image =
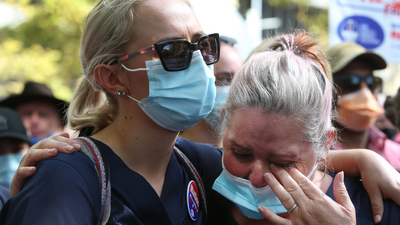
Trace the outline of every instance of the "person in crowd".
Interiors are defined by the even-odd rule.
[[[178,137],[179,131],[187,130],[206,117],[212,109],[215,98],[215,78],[211,66],[219,60],[219,34],[204,34],[187,1],[179,0],[111,1],[100,1],[87,17],[81,43],[81,58],[84,75],[80,80],[68,111],[68,122],[73,130],[79,130],[81,139],[95,142],[109,168],[109,179],[112,189],[110,203],[111,214],[102,214],[102,200],[103,194],[99,179],[103,173],[97,171],[92,160],[81,151],[70,154],[56,154],[55,150],[67,152],[79,148],[79,142],[68,139],[66,134],[46,138],[32,147],[35,151],[28,151],[20,165],[20,175],[16,175],[12,185],[17,189],[9,193],[13,196],[3,208],[0,218],[0,224],[95,224],[99,223],[122,224],[203,224],[220,224],[214,220],[221,211],[219,204],[221,196],[211,188],[222,169],[222,151],[214,146],[190,142]],[[341,207],[339,203],[332,201],[322,207],[318,201],[314,203],[317,213],[304,218],[292,217],[293,222],[330,221],[330,217],[345,224],[351,211],[333,211],[329,209]],[[200,210],[197,186],[179,160],[179,154],[173,147],[178,147],[194,165],[200,176],[206,195],[206,203]],[[390,198],[396,198],[395,185],[385,185],[380,191]],[[25,176],[36,174],[25,182],[19,194],[15,195]],[[362,170],[363,159],[360,164],[354,163],[354,171]],[[344,187],[339,185],[341,192],[340,196],[346,198]],[[389,178],[378,175],[379,184],[386,183],[379,179]],[[392,174],[391,170],[383,169],[384,174]],[[319,218],[320,213],[329,217]],[[50,158],[37,163],[42,158]],[[360,154],[369,158],[368,154]],[[352,158],[346,156],[343,160]],[[31,166],[36,164],[36,170]],[[369,177],[362,181],[367,182]]]
[[[220,59],[214,66],[214,72],[216,79],[215,83],[216,87],[216,99],[212,110],[208,116],[193,127],[187,130],[180,132],[180,137],[195,142],[211,144],[218,147],[222,147],[221,141],[218,132],[220,124],[222,108],[225,106],[227,94],[228,96],[231,81],[235,73],[243,63],[242,59],[235,47],[236,41],[230,38],[221,36],[220,41],[221,44],[220,49]]]
[[[8,189],[10,188],[11,182],[15,172],[16,171],[23,156],[28,150],[30,146],[30,140],[28,136],[25,128],[19,115],[13,110],[9,108],[4,107],[0,107],[0,185]]]
[[[390,96],[387,97],[384,103],[385,114],[386,118],[392,123],[395,128],[396,132],[394,139],[398,144],[400,141],[400,137],[399,133],[400,129],[400,88],[399,88],[396,95],[394,97]]]
[[[0,106],[7,107],[14,109],[20,116],[26,129],[28,130],[32,145],[36,143],[40,140],[63,131],[64,127],[63,117],[65,109],[69,106],[65,101],[55,98],[51,90],[45,84],[34,82],[27,82],[21,94],[12,95],[0,102]]]
[[[325,53],[330,61],[333,73],[333,79],[338,88],[337,116],[335,118],[335,125],[339,130],[337,142],[332,145],[332,149],[349,149],[366,148],[374,151],[384,158],[396,169],[400,169],[400,145],[387,138],[385,134],[378,129],[374,124],[379,114],[383,113],[383,109],[379,106],[376,95],[381,87],[382,83],[381,79],[373,75],[373,71],[386,68],[386,62],[382,57],[374,53],[368,51],[363,47],[355,43],[349,42],[342,43],[328,48]]]
[[[223,221],[232,221],[229,224],[259,224],[261,219],[268,218],[275,224],[289,224],[291,218],[298,216],[303,217],[309,216],[309,212],[314,210],[309,204],[314,201],[321,201],[330,206],[329,202],[336,200],[338,204],[330,211],[341,211],[348,216],[348,222],[336,221],[337,224],[366,224],[374,224],[374,219],[367,195],[360,180],[338,174],[333,182],[335,175],[327,174],[317,169],[321,163],[326,162],[326,158],[335,135],[335,129],[332,124],[332,109],[334,102],[333,90],[327,75],[329,68],[315,39],[303,32],[299,32],[292,35],[282,35],[275,39],[265,51],[252,55],[237,72],[233,80],[223,115],[222,127],[223,137],[223,171],[213,185],[213,189],[227,198],[225,212],[219,216],[221,224],[228,224]],[[400,220],[399,207],[392,200],[385,200],[385,210],[380,224],[398,224]],[[344,182],[351,200],[344,198],[333,191],[335,186]],[[273,176],[280,174],[279,181]],[[330,223],[337,218],[331,217]]]

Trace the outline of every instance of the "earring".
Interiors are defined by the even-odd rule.
[[[122,91],[115,91],[114,94],[119,95],[124,95],[122,96],[126,95],[126,91],[124,90],[120,90]]]

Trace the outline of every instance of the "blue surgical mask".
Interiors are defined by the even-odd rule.
[[[43,139],[47,138],[56,134],[52,133],[51,133],[47,135],[42,137],[32,136],[30,136],[31,144],[31,146],[35,144]]]
[[[146,61],[146,69],[142,68],[133,70],[127,69],[130,71],[147,70],[149,82],[149,96],[139,101],[128,95],[127,96],[138,103],[139,107],[157,124],[169,130],[176,131],[181,131],[186,130],[192,127],[197,123],[205,118],[211,111],[214,104],[216,94],[215,83],[215,77],[213,73],[213,67],[205,64],[200,51],[194,51],[190,66],[187,69],[179,71],[165,71],[160,60],[156,60]]]
[[[214,129],[212,130],[219,132],[220,125],[221,121],[221,113],[226,104],[226,100],[228,96],[230,88],[230,86],[217,86],[216,89],[216,97],[213,109],[212,110],[209,115],[205,118],[206,122]]]
[[[24,154],[20,153],[18,154],[8,154],[0,156],[0,184],[8,189],[10,189],[12,179],[15,173]]]
[[[235,204],[241,212],[244,215],[249,218],[258,220],[265,219],[259,212],[257,208],[262,205],[266,207],[276,214],[288,212],[281,203],[278,198],[272,190],[269,185],[261,188],[257,188],[252,185],[250,181],[239,177],[234,176],[227,171],[223,164],[223,171],[214,183],[212,189],[216,191],[223,196]],[[313,169],[308,177],[310,178],[317,167],[315,165]]]

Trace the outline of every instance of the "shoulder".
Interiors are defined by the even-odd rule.
[[[192,162],[196,167],[199,166],[205,166],[208,164],[215,165],[216,163],[220,165],[221,164],[222,154],[222,149],[221,149],[209,144],[195,143],[185,139],[178,137],[175,144]]]
[[[8,200],[10,198],[9,195],[9,190],[2,186],[0,186],[0,212],[1,210],[4,205]]]
[[[375,224],[373,219],[373,215],[369,196],[364,187],[360,178],[353,177],[349,176],[345,176],[344,181],[347,190],[350,198],[356,210],[357,224]],[[390,199],[384,199],[384,212],[381,224],[400,224],[400,207],[396,204]],[[333,181],[331,185],[326,194],[335,200],[333,193]]]
[[[76,152],[72,154],[59,154],[53,158],[43,160],[37,164],[37,171],[34,176],[27,180],[24,184],[20,193],[8,201],[4,208],[1,216],[6,216],[7,220],[7,224],[25,224],[29,223],[36,224],[94,224],[100,216],[101,206],[101,193],[99,178],[92,162],[83,152]]]

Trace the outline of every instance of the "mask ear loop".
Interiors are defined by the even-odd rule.
[[[120,65],[126,70],[130,72],[142,71],[146,71],[150,69],[147,68],[145,68],[131,69],[127,68],[125,65],[120,62]]]

